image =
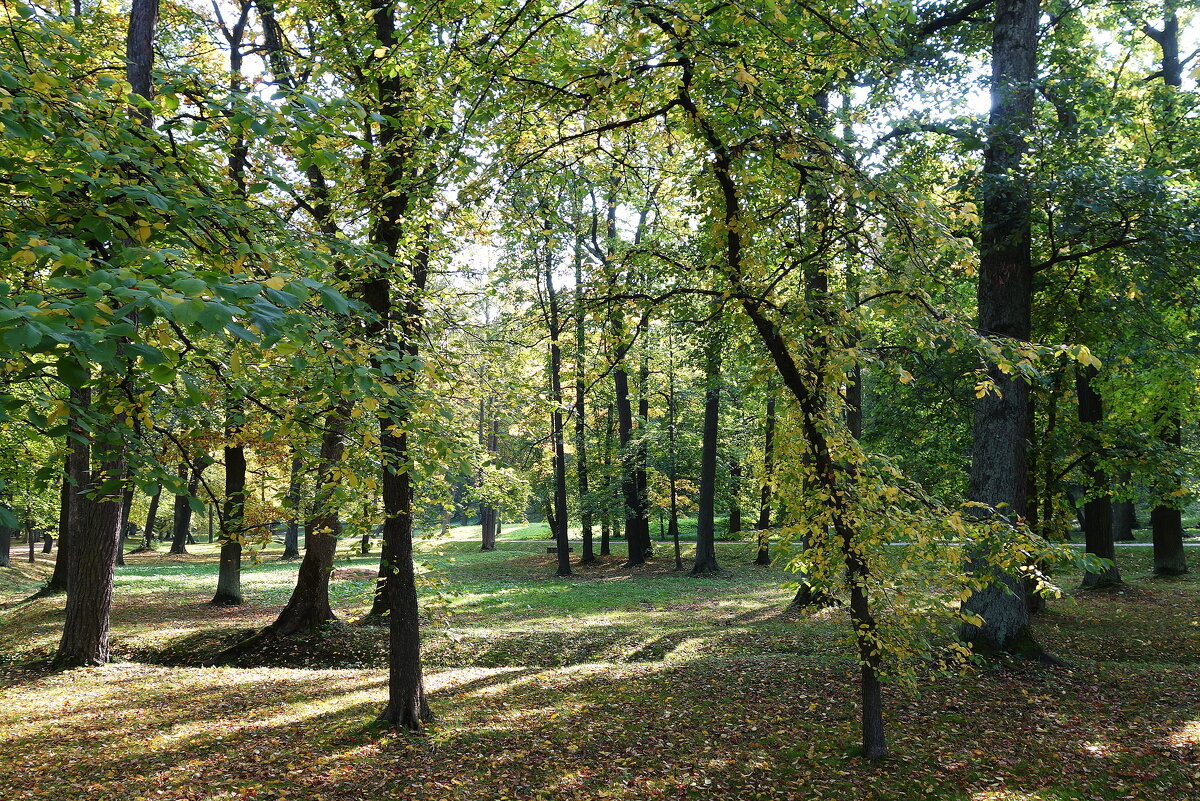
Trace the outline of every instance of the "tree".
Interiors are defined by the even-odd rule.
[[[1029,189],[1022,179],[1022,160],[1027,148],[1026,137],[1033,124],[1033,85],[1037,72],[1037,23],[1040,5],[1036,0],[996,0],[992,30],[991,131],[983,166],[984,195],[977,299],[979,332],[984,336],[1025,342],[1031,339],[1032,281],[1033,277]],[[986,370],[990,387],[976,400],[969,498],[1014,521],[1026,513],[1027,468],[1026,450],[1029,386],[1024,378],[1011,376],[994,364]],[[1005,650],[1038,655],[1041,651],[1030,631],[1025,591],[1015,576],[1009,575],[969,598],[963,608],[982,617],[982,626],[965,625],[962,637],[982,654]]]

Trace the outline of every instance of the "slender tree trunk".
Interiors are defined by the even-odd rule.
[[[418,379],[414,370],[402,370],[391,378],[397,393],[384,404],[380,418],[380,443],[383,459],[384,546],[392,560],[385,590],[388,606],[389,632],[389,699],[379,718],[398,728],[419,729],[431,716],[424,691],[420,649],[419,620],[412,541],[413,521],[412,455],[409,450],[408,431]],[[422,297],[428,274],[430,229],[427,222],[423,232],[413,231],[421,245],[414,251],[399,252],[410,210],[412,178],[408,159],[410,143],[418,137],[433,138],[437,132],[421,133],[404,127],[411,116],[412,79],[398,72],[381,73],[375,78],[380,118],[378,138],[381,178],[378,214],[371,229],[371,242],[393,259],[393,266],[408,263],[405,299],[399,309],[393,305],[389,273],[376,273],[363,288],[363,297],[384,327],[383,333],[395,355],[406,355],[409,364],[416,362],[423,319]],[[397,9],[394,0],[370,0],[376,42],[388,51],[397,46],[395,19]]]
[[[628,375],[622,366],[618,366],[613,372],[617,414],[617,431],[620,444],[621,464],[621,488],[623,500],[622,515],[625,519],[628,551],[627,566],[637,566],[645,563],[645,550],[636,536],[636,518],[638,506],[638,489],[635,475],[634,452],[632,445],[632,410],[629,393]]]
[[[606,489],[604,510],[601,522],[601,531],[600,556],[607,556],[611,554],[610,532],[612,527],[611,522],[613,518],[612,511],[612,489],[611,485],[612,471],[612,452],[614,429],[613,424],[614,406],[611,402],[607,408],[603,460],[604,479]]]
[[[679,533],[679,516],[677,483],[678,479],[677,426],[677,404],[675,380],[674,346],[673,337],[668,332],[668,366],[667,377],[668,381],[667,398],[668,428],[668,476],[669,498],[668,537],[672,540],[676,572],[683,571]]]
[[[144,541],[144,550],[151,550],[153,546],[153,539],[162,489],[162,485],[158,484],[154,493],[150,498],[148,506],[146,521],[143,533]]]
[[[715,486],[719,432],[719,416],[721,385],[721,365],[719,336],[710,332],[705,359],[705,398],[699,485],[698,492],[698,511],[696,535],[696,555],[692,574],[714,573],[720,571],[715,552]]]
[[[576,476],[579,501],[582,544],[581,564],[590,564],[597,561],[593,543],[593,512],[589,489],[587,434],[585,399],[586,389],[586,356],[585,319],[583,297],[583,254],[582,245],[577,235],[574,244],[575,286],[574,291],[575,317],[575,378],[574,433]]]
[[[0,567],[11,567],[11,542],[13,530],[6,526],[0,525]]]
[[[1023,156],[1027,148],[1025,135],[1032,128],[1039,0],[997,0],[993,25],[991,134],[985,154],[980,272],[978,282],[979,329],[982,334],[1028,341],[1031,336],[1032,278],[1030,200],[1027,182],[1021,179]],[[1025,433],[1029,386],[1023,379],[1011,377],[993,365],[987,374],[997,391],[984,393],[975,406],[971,476],[969,497],[1013,518],[1025,514],[1027,469]],[[1043,653],[1031,634],[1025,593],[1017,575],[1010,575],[968,598],[963,610],[983,617],[982,626],[963,626],[960,635],[980,653],[1007,651],[1039,656]]]
[[[172,543],[169,554],[187,554],[187,546],[188,529],[190,524],[191,510],[188,500],[188,494],[191,490],[188,486],[188,466],[186,461],[179,463],[177,470],[177,477],[183,493],[174,495],[172,515]]]
[[[636,489],[637,507],[634,517],[637,524],[637,533],[645,558],[653,557],[653,545],[650,533],[650,505],[648,471],[647,473],[649,443],[647,435],[649,428],[649,331],[647,322],[644,318],[639,328],[642,343],[638,381],[638,429],[639,435],[636,441],[635,454],[634,480]]]
[[[495,510],[487,500],[481,498],[479,505],[479,514],[481,530],[481,551],[489,552],[496,550]],[[490,458],[493,453],[493,445],[489,419],[489,403],[481,397],[479,405],[478,433],[480,446],[485,448]],[[477,475],[477,482],[482,490],[484,479],[482,466]]]
[[[554,458],[554,490],[553,497],[554,519],[554,535],[557,547],[557,575],[563,577],[572,575],[568,538],[568,526],[564,424],[562,411],[564,400],[562,390],[560,372],[562,367],[560,341],[562,329],[558,304],[558,296],[553,283],[553,250],[547,245],[544,260],[543,276],[545,284],[550,342],[549,348],[551,396],[554,405],[551,415],[551,435]]]
[[[245,530],[244,516],[247,466],[244,446],[239,443],[225,446],[224,451],[225,473],[225,496],[224,509],[220,521],[220,549],[217,588],[211,603],[225,606],[240,605],[243,601],[241,586],[241,561]],[[235,422],[228,433],[235,437],[240,435],[240,426]]]
[[[299,520],[301,497],[302,469],[303,465],[302,461],[298,456],[294,456],[291,463],[288,492],[288,500],[290,516],[287,522],[284,545],[284,551],[281,557],[281,561],[292,561],[300,558],[299,541]]]
[[[1098,429],[1103,420],[1102,400],[1093,385],[1098,370],[1092,366],[1080,366],[1077,372],[1076,385],[1078,404],[1078,416],[1085,429],[1092,432],[1090,451],[1082,461],[1082,469],[1089,483],[1084,509],[1086,528],[1084,532],[1086,552],[1108,560],[1115,560],[1111,511],[1111,498],[1108,492],[1107,478],[1100,465]],[[1097,573],[1084,573],[1083,584],[1084,589],[1094,589],[1115,586],[1122,582],[1116,564]]]
[[[735,537],[742,531],[741,506],[739,493],[742,475],[742,465],[740,460],[736,458],[731,461],[729,468],[730,485],[728,507],[728,533],[731,538]]]
[[[771,514],[774,474],[774,439],[776,408],[775,388],[768,386],[768,396],[766,402],[764,429],[764,447],[763,480],[760,492],[759,514],[756,524],[758,543],[755,565],[770,566],[769,544]]]

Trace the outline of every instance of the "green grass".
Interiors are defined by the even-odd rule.
[[[232,609],[207,606],[217,577],[214,547],[200,544],[188,558],[139,553],[118,573],[112,632],[116,664],[49,675],[20,665],[52,653],[61,623],[62,599],[21,600],[46,577],[47,561],[0,573],[0,743],[9,765],[0,774],[0,799],[195,799],[688,799],[1183,799],[1200,797],[1200,686],[1193,680],[1200,654],[1200,579],[1152,580],[1149,548],[1119,548],[1119,563],[1129,585],[1122,594],[1068,595],[1038,619],[1038,633],[1049,649],[1071,662],[1067,670],[1006,662],[954,677],[927,677],[914,696],[889,688],[887,718],[893,756],[880,765],[864,765],[856,756],[855,666],[843,641],[840,609],[800,618],[786,613],[786,573],[752,566],[749,542],[718,546],[727,574],[705,579],[674,572],[665,547],[649,567],[625,570],[620,553],[565,580],[553,577],[554,561],[542,542],[503,541],[493,553],[481,553],[471,528],[420,541],[426,681],[437,720],[422,736],[394,734],[372,724],[386,694],[384,631],[350,624],[370,600],[370,575],[378,557],[342,556],[331,589],[341,621],[323,633],[261,652],[230,668],[201,667],[217,649],[271,620],[290,590],[297,565],[278,562],[278,545],[244,567],[245,605]]]

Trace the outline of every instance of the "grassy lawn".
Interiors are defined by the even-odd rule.
[[[26,664],[52,653],[61,623],[62,598],[22,601],[46,576],[47,561],[0,571],[0,745],[7,763],[0,775],[0,799],[602,799],[1176,799],[1200,799],[1200,578],[1150,579],[1150,548],[1119,548],[1119,562],[1129,586],[1122,592],[1055,600],[1037,623],[1040,637],[1069,667],[1004,664],[923,682],[915,696],[890,689],[887,714],[893,756],[880,765],[864,765],[853,755],[857,734],[856,683],[838,611],[798,617],[787,613],[786,573],[751,566],[751,543],[720,544],[726,576],[698,579],[670,571],[669,545],[655,543],[660,557],[644,569],[624,570],[617,541],[613,558],[559,580],[543,542],[506,541],[493,553],[478,552],[477,527],[419,543],[424,589],[426,674],[437,721],[419,736],[388,732],[373,724],[386,693],[384,631],[352,624],[369,602],[376,557],[344,557],[331,584],[340,621],[321,635],[281,645],[230,667],[205,667],[211,654],[271,619],[286,599],[298,565],[279,562],[277,545],[244,568],[245,605],[233,609],[208,607],[217,574],[213,546],[195,546],[193,555],[133,554],[118,572],[111,666],[48,675]]]

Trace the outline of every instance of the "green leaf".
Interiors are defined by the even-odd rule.
[[[86,386],[89,380],[89,371],[74,355],[67,355],[60,358],[56,364],[56,372],[60,380],[69,387],[78,388]]]

